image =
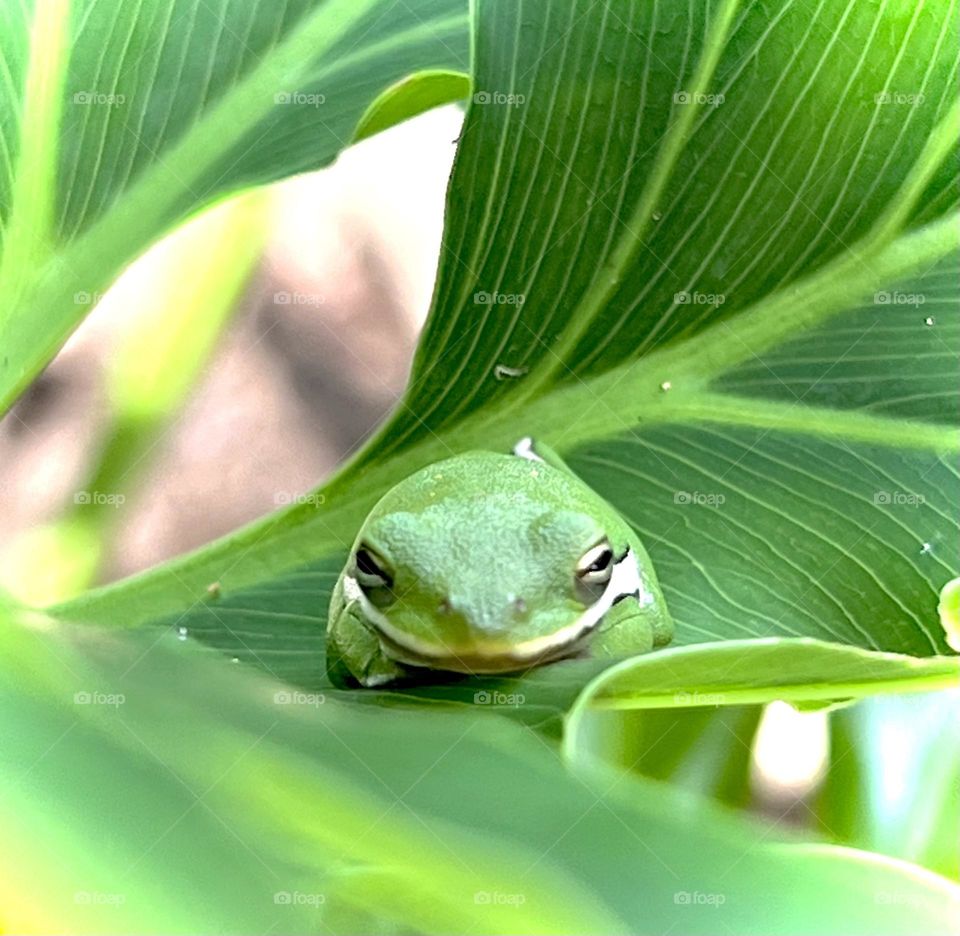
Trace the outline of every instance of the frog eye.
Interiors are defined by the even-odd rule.
[[[576,575],[581,582],[588,585],[604,584],[610,580],[614,564],[614,555],[611,545],[606,539],[586,552],[577,564]]]
[[[361,545],[357,550],[354,557],[355,577],[358,583],[364,588],[390,587],[392,583],[391,575],[383,568],[381,561],[368,547]]]

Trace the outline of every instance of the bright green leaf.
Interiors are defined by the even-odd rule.
[[[0,409],[5,410],[88,312],[91,304],[76,297],[102,293],[123,266],[180,219],[228,193],[328,164],[351,140],[361,116],[382,91],[409,74],[425,69],[464,69],[468,66],[466,0],[413,0],[399,5],[385,0],[293,0],[285,4],[228,0],[215,6],[198,0],[146,0],[142,3],[104,4],[91,0],[37,0],[31,5],[3,1],[0,13],[0,230],[4,252],[0,265],[0,328],[4,337],[0,365]]]
[[[298,693],[166,637],[68,628],[35,615],[18,624],[8,616],[0,629],[1,657],[18,676],[0,683],[0,722],[6,743],[0,748],[3,840],[18,856],[0,882],[5,928],[86,932],[328,931],[350,933],[392,928],[465,933],[661,933],[679,918],[686,933],[715,933],[719,922],[738,933],[834,933],[838,917],[850,934],[945,933],[958,901],[956,888],[917,869],[854,852],[822,852],[817,858],[757,825],[734,819],[663,785],[592,771],[576,776],[564,770],[555,748],[487,709],[467,715],[378,711],[375,717],[321,694]]]
[[[467,96],[471,87],[470,76],[462,73],[446,71],[428,71],[415,74],[389,88],[373,101],[359,123],[355,135],[355,140],[359,141],[435,107],[460,100]]]

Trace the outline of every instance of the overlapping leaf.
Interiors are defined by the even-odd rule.
[[[467,70],[466,0],[414,0],[399,5],[382,0],[297,0],[282,4],[233,0],[212,4],[196,0],[155,0],[117,5],[87,0],[4,0],[0,5],[0,231],[5,249],[0,274],[2,354],[0,358],[0,404],[4,408],[48,360],[90,307],[89,297],[105,289],[118,271],[173,223],[225,193],[325,165],[348,145],[365,110],[388,86],[421,69]],[[410,115],[401,108],[392,112],[394,121]]]
[[[856,853],[808,854],[772,830],[734,819],[658,784],[604,774],[565,772],[554,750],[530,732],[486,712],[451,718],[380,711],[374,716],[319,694],[297,694],[278,683],[229,669],[170,637],[66,630],[36,616],[21,624],[5,614],[0,634],[3,658],[18,665],[19,678],[0,685],[0,719],[6,740],[0,752],[4,839],[19,854],[0,884],[5,924],[15,931],[138,932],[254,931],[355,933],[388,931],[658,933],[681,919],[685,933],[714,933],[719,921],[740,933],[832,933],[841,915],[846,933],[945,932],[958,898],[947,882]],[[57,823],[48,822],[50,800],[58,804]]]

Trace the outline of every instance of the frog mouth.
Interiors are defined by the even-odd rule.
[[[373,622],[383,649],[387,656],[404,665],[477,675],[507,673],[574,655],[585,646],[588,630],[560,642],[556,634],[525,643],[543,645],[528,648],[525,644],[488,648],[462,648],[433,644],[399,631],[391,626],[384,627],[378,622]]]
[[[385,654],[403,665],[444,670],[469,674],[490,674],[510,672],[577,655],[583,651],[600,622],[614,604],[626,597],[634,597],[644,606],[654,600],[644,586],[636,556],[629,548],[615,561],[608,584],[600,598],[571,623],[550,634],[511,644],[501,644],[488,647],[455,647],[417,637],[395,627],[381,611],[372,605],[355,582],[345,582],[347,594],[361,601],[366,619],[376,631]]]

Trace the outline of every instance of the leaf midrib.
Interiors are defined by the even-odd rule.
[[[540,398],[491,425],[488,417],[473,417],[369,467],[356,478],[352,467],[377,440],[373,441],[316,491],[323,494],[324,513],[303,504],[272,514],[201,549],[128,579],[91,591],[55,609],[61,616],[94,623],[107,611],[130,626],[184,609],[184,591],[192,595],[194,605],[205,600],[207,585],[218,580],[224,589],[244,587],[305,564],[312,558],[346,551],[362,519],[382,494],[418,467],[473,448],[506,449],[536,426],[537,433],[550,442],[552,433],[567,432],[558,448],[565,452],[590,439],[631,432],[637,427],[610,411],[605,419],[573,420],[570,414],[578,408],[595,409],[597,397],[588,383]],[[656,384],[645,400],[642,426],[704,422],[783,429],[808,434],[943,453],[960,450],[960,431],[949,427],[815,407],[751,400],[697,390],[665,393]],[[616,383],[629,376],[629,384],[650,383],[656,378],[656,366],[645,361],[623,366],[591,383]],[[574,436],[568,432],[570,425],[587,425],[590,431]],[[279,535],[269,536],[272,527],[279,528]]]
[[[28,272],[43,262],[51,249],[54,225],[54,205],[63,91],[67,64],[67,31],[71,0],[38,0],[29,34],[30,40],[23,111],[20,120],[20,150],[15,163],[11,200],[11,212],[3,238],[3,254],[0,260],[0,295],[5,301],[0,304],[0,329],[2,329],[5,309],[24,289]]]

